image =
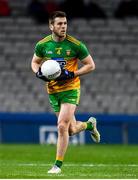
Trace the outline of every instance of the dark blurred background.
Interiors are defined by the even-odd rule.
[[[50,33],[48,26],[48,14],[55,10],[62,10],[66,12],[68,17],[68,33],[74,36],[85,43],[88,47],[93,58],[96,64],[96,70],[91,74],[81,77],[82,82],[81,87],[82,89],[80,105],[77,112],[84,114],[88,113],[97,115],[101,115],[101,130],[102,128],[102,119],[109,119],[110,124],[114,118],[117,124],[112,124],[113,127],[120,127],[119,131],[121,132],[121,140],[119,141],[113,139],[109,142],[119,142],[129,143],[129,129],[132,125],[134,127],[130,131],[131,137],[130,143],[138,143],[138,133],[135,131],[138,126],[138,46],[138,0],[63,0],[0,0],[0,113],[0,122],[1,142],[9,142],[8,140],[4,140],[3,127],[7,128],[7,125],[3,126],[4,120],[7,114],[10,119],[16,120],[10,116],[14,114],[18,114],[23,115],[19,113],[38,115],[42,113],[53,113],[53,112],[49,104],[47,93],[45,91],[43,82],[39,81],[32,72],[30,64],[36,42],[43,38]],[[104,137],[108,138],[108,134]]]

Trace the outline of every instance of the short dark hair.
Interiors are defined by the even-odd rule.
[[[49,16],[49,23],[54,23],[55,18],[60,17],[66,17],[66,13],[62,11],[56,11],[52,12]]]

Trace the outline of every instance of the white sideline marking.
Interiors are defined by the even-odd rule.
[[[116,167],[120,166],[123,167],[138,167],[138,164],[64,164],[64,166],[71,167],[76,167],[80,166],[87,167],[111,167],[109,166]],[[44,164],[46,163],[43,164],[39,163],[41,164],[37,163],[19,163],[18,166],[50,166],[53,164]]]

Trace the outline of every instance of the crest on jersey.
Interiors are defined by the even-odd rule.
[[[66,54],[69,56],[71,54],[71,50],[66,50]]]

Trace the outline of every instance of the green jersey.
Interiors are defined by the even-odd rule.
[[[50,36],[47,36],[36,44],[35,50],[35,54],[39,57],[42,57],[44,60],[45,61],[49,59],[51,59],[55,60],[59,63],[61,67],[66,69],[70,71],[76,71],[78,68],[78,60],[82,60],[89,55],[88,49],[86,47],[83,43],[71,36],[67,35],[65,39],[64,40],[60,42],[56,42],[52,39],[52,35],[48,35]],[[75,77],[75,78],[69,80],[57,81],[53,80],[48,83],[47,89],[49,94],[65,91],[75,89],[79,89],[80,87],[80,81],[79,77]]]

